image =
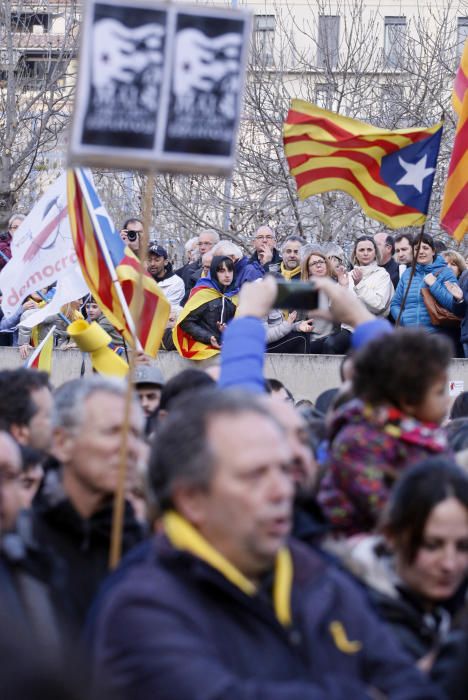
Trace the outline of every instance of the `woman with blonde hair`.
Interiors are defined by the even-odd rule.
[[[372,236],[368,235],[363,235],[356,239],[351,258],[353,268],[350,273],[341,273],[338,277],[339,283],[352,289],[358,297],[365,305],[370,312],[377,316],[388,316],[394,291],[390,276],[386,270],[380,266],[380,256],[378,248]]]

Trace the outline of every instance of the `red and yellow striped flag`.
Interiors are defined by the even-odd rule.
[[[25,367],[32,368],[44,371],[50,374],[51,370],[54,336],[55,326],[53,326],[39,345],[34,350],[25,364]]]
[[[454,145],[448,171],[448,177],[445,189],[441,212],[441,226],[459,242],[468,231],[468,39],[465,44],[460,64],[454,84],[452,100],[453,106],[459,118],[455,136]]]
[[[159,348],[170,311],[170,306],[162,291],[131,250],[125,246],[113,225],[107,212],[101,202],[88,171],[78,170],[68,172],[68,207],[73,240],[79,263],[86,283],[103,312],[114,326],[133,347],[135,343],[137,313],[141,315],[139,341],[145,353],[155,356]],[[140,276],[142,280],[143,296],[143,305],[140,311],[137,302],[137,293]]]
[[[426,128],[405,129],[392,131],[380,128],[337,114],[301,100],[293,100],[284,127],[284,147],[290,170],[296,181],[300,198],[305,199],[311,195],[339,189],[349,194],[357,201],[368,216],[381,222],[394,229],[409,226],[419,226],[424,222],[427,213],[442,131],[442,123]]]

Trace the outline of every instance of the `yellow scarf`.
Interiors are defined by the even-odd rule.
[[[301,268],[300,265],[291,270],[286,269],[283,262],[282,262],[280,267],[280,271],[282,276],[285,280],[290,281],[292,278],[294,276],[301,272]]]
[[[176,548],[190,552],[218,571],[230,582],[249,596],[254,596],[257,591],[257,586],[245,576],[219,552],[184,518],[173,510],[163,516],[164,530],[172,545]],[[276,616],[279,622],[284,626],[288,626],[292,623],[291,604],[291,592],[293,577],[293,568],[292,559],[289,549],[285,547],[279,550],[276,558],[273,591],[273,603]]]

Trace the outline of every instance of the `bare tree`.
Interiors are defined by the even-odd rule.
[[[427,227],[434,234],[443,235],[438,226],[440,203],[453,140],[454,122],[450,106],[450,95],[457,62],[456,17],[467,12],[455,4],[442,8],[427,7],[401,25],[386,26],[380,7],[367,5],[361,0],[353,4],[310,0],[298,15],[293,3],[277,2],[272,15],[260,15],[254,34],[240,130],[237,166],[230,180],[197,176],[158,175],[154,202],[157,236],[167,241],[181,242],[202,228],[211,227],[248,247],[251,232],[261,223],[269,223],[276,229],[280,239],[295,230],[310,240],[321,242],[333,240],[349,246],[358,234],[381,229],[382,225],[369,219],[353,199],[342,192],[330,192],[300,201],[285,159],[282,144],[282,128],[291,97],[301,98],[337,112],[390,129],[432,125],[446,113],[446,123]],[[130,205],[139,207],[144,179],[135,175],[132,179]],[[105,177],[117,187],[122,177],[114,174]],[[109,195],[109,207],[116,206],[115,200]],[[339,33],[334,34],[339,19]]]
[[[74,79],[74,61],[78,24],[78,10],[75,0],[47,0],[39,6],[29,0],[0,0],[0,230],[5,228],[14,206],[34,167],[39,165],[49,152],[56,147],[70,116]]]

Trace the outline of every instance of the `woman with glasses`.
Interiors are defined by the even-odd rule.
[[[334,354],[332,338],[337,332],[337,328],[331,321],[323,319],[316,319],[307,311],[306,316],[312,323],[312,330],[309,335],[309,352],[312,354]],[[328,258],[320,249],[312,248],[306,254],[301,263],[301,281],[312,281],[316,278],[327,277],[333,277],[333,269]],[[328,300],[321,293],[319,296],[319,307],[328,308]]]

